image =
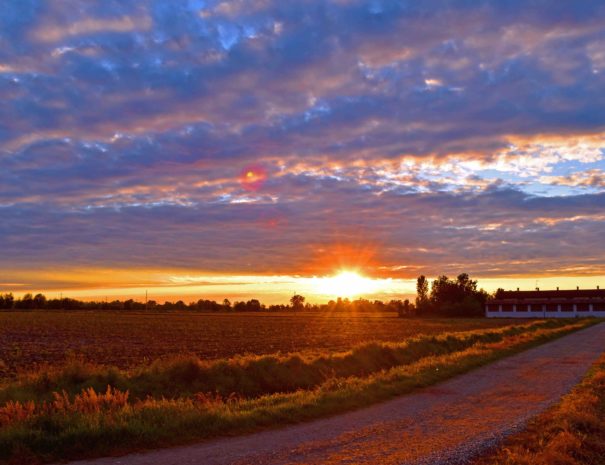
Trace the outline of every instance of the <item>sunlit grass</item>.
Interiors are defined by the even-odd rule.
[[[413,339],[401,344],[369,344],[331,358],[324,357],[322,368],[331,367],[332,371],[302,389],[291,385],[281,386],[293,357],[278,358],[255,357],[222,361],[208,367],[190,360],[171,362],[153,367],[147,374],[147,389],[155,383],[161,384],[171,379],[182,390],[169,399],[162,395],[141,397],[114,386],[121,382],[129,382],[134,390],[145,386],[139,373],[110,372],[83,367],[67,367],[68,372],[38,374],[3,391],[24,400],[5,404],[0,411],[0,458],[6,460],[25,454],[40,460],[62,459],[118,453],[151,446],[156,447],[187,442],[216,435],[242,433],[336,413],[366,405],[426,386],[509,354],[554,338],[593,323],[586,320],[529,323],[508,328]],[[219,385],[221,377],[227,378],[242,369],[234,392],[228,395],[214,392],[194,391],[199,380],[209,375],[203,369],[216,368],[222,363],[221,370],[214,372],[213,382]],[[106,381],[105,376],[115,376],[113,387],[102,389],[85,388],[78,393],[73,393],[77,386]],[[258,395],[246,391],[246,383],[265,382],[268,390]],[[316,367],[319,359],[300,357],[297,367]],[[297,378],[296,372],[290,372],[290,378]]]
[[[243,398],[250,398],[268,394],[314,388],[329,379],[356,376],[367,376],[378,371],[415,362],[423,358],[457,352],[481,343],[492,349],[498,349],[510,344],[511,338],[521,338],[519,342],[533,338],[536,330],[559,327],[566,324],[562,319],[519,324],[497,329],[472,331],[435,336],[429,335],[410,338],[400,343],[386,343],[372,342],[359,345],[347,351],[337,352],[304,352],[287,354],[249,355],[213,361],[202,360],[192,355],[185,355],[156,360],[153,364],[129,370],[119,370],[110,366],[96,365],[76,358],[63,366],[51,367],[26,375],[0,388],[0,403],[11,400],[40,401],[50,400],[54,392],[64,391],[71,395],[90,388],[100,391],[108,385],[124,391],[129,390],[132,399],[143,399],[149,396],[174,398],[185,397],[201,392],[214,392],[224,396],[234,393]]]

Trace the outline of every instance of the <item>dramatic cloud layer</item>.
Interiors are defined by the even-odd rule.
[[[60,1],[5,0],[0,18],[0,199],[3,288],[23,282],[23,272],[42,269],[125,269],[176,268],[235,275],[327,275],[340,266],[359,267],[372,276],[409,277],[462,270],[486,277],[521,275],[605,275],[605,4],[601,1],[448,1],[314,0],[295,2],[272,0],[66,0]]]

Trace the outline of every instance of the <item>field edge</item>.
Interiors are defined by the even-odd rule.
[[[23,463],[32,458],[44,462],[60,459],[89,458],[148,450],[149,444],[154,444],[153,449],[198,443],[212,438],[272,429],[313,419],[329,416],[364,407],[429,386],[503,358],[601,322],[584,320],[571,322],[566,326],[536,333],[531,338],[516,336],[506,343],[494,343],[480,347],[472,347],[461,352],[421,360],[411,366],[393,368],[365,379],[353,377],[322,386],[312,391],[298,391],[294,393],[272,395],[250,400],[210,403],[202,415],[189,405],[173,401],[159,402],[155,401],[140,411],[138,418],[130,412],[130,421],[136,421],[138,428],[134,435],[125,428],[108,428],[107,424],[97,423],[95,429],[84,428],[80,441],[92,446],[85,450],[69,448],[66,440],[74,441],[73,427],[69,438],[57,436],[54,444],[30,431],[12,431],[17,434],[11,438],[23,446],[15,449],[10,437],[0,434],[0,445],[11,448],[13,452],[9,457],[4,457],[5,462],[12,456],[14,464],[14,452],[24,455]],[[164,423],[165,418],[181,418],[180,422],[169,424]],[[163,432],[157,430],[158,422],[162,424]],[[28,454],[26,444],[34,447]],[[127,420],[128,415],[117,419]]]

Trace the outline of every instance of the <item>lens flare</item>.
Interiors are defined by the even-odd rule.
[[[318,294],[335,297],[341,297],[346,298],[375,293],[383,289],[383,284],[379,280],[375,280],[370,278],[364,277],[353,271],[343,271],[338,274],[330,277],[314,278],[312,283],[314,289]]]
[[[250,165],[243,169],[240,175],[240,183],[245,190],[252,191],[256,191],[260,189],[266,181],[268,176],[265,168],[261,166],[257,165]]]

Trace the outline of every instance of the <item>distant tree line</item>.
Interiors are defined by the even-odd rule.
[[[396,312],[400,317],[414,316],[429,317],[433,316],[456,317],[472,317],[483,316],[485,303],[491,296],[486,291],[477,288],[477,281],[470,278],[468,274],[462,273],[455,279],[451,279],[444,275],[440,276],[431,283],[423,274],[417,278],[416,288],[417,294],[415,303],[405,300],[393,300],[386,302],[376,300],[339,298],[335,300],[331,300],[326,304],[315,304],[305,303],[305,297],[297,294],[291,297],[289,305],[266,305],[255,299],[231,302],[226,298],[220,303],[213,300],[200,299],[189,303],[182,301],[159,303],[153,300],[145,303],[133,300],[95,301],[82,301],[70,298],[48,299],[42,294],[26,294],[21,298],[16,298],[10,293],[0,294],[0,309],[33,310],[100,310],[123,311],[167,311],[234,312],[285,311],[360,312]]]
[[[20,298],[15,298],[12,293],[0,294],[0,310],[98,310],[121,311],[168,311],[235,312],[284,311],[296,311],[363,312],[396,312],[400,314],[410,307],[409,301],[393,300],[386,302],[361,299],[352,300],[339,298],[330,301],[326,304],[315,304],[305,303],[305,297],[297,294],[291,297],[289,305],[266,305],[255,299],[231,302],[226,298],[220,303],[213,300],[200,299],[189,303],[180,300],[172,302],[159,303],[151,299],[146,303],[133,300],[93,301],[85,301],[69,298],[62,298],[48,299],[42,294],[26,294]]]

